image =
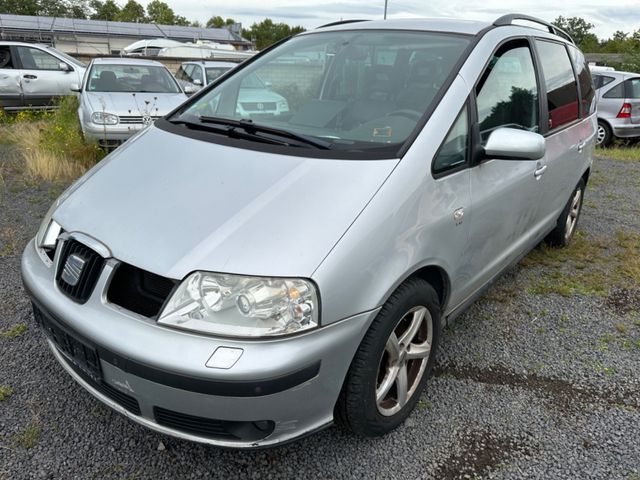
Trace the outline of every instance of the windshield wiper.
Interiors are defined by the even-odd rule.
[[[184,125],[188,128],[197,129],[237,138],[265,143],[275,145],[289,145],[288,143],[281,140],[279,140],[247,133],[243,131],[238,131],[233,127],[228,126],[218,127],[201,123],[180,119],[176,119],[174,120],[170,120],[171,123]]]
[[[199,119],[202,123],[223,125],[234,129],[239,128],[251,135],[255,135],[260,133],[288,139],[320,149],[328,150],[332,147],[332,143],[309,137],[309,136],[288,131],[260,125],[255,123],[249,119],[235,120],[209,116],[200,116]],[[260,138],[266,138],[262,136],[257,136]]]

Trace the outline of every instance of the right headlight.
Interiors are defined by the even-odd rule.
[[[118,116],[110,113],[102,112],[94,112],[91,116],[91,121],[96,124],[101,125],[114,125],[118,124],[119,120]]]
[[[195,272],[187,277],[177,288],[165,306],[157,322],[161,324],[206,333],[242,337],[257,337],[286,335],[312,329],[318,326],[319,304],[315,286],[308,279],[257,277],[201,272]]]

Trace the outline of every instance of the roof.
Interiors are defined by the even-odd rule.
[[[76,19],[59,17],[33,16],[20,15],[0,14],[0,35],[5,31],[36,31],[44,33],[63,33],[152,38],[161,37],[185,41],[206,40],[219,42],[249,44],[251,43],[239,35],[224,28],[206,28],[145,23],[121,22],[97,20]]]
[[[206,67],[228,67],[232,68],[238,65],[238,63],[223,61],[216,61],[196,60],[192,60],[190,61],[186,61],[182,63],[192,63],[201,64],[205,66]]]
[[[137,65],[158,66],[163,67],[164,65],[160,62],[153,60],[145,59],[141,59],[134,57],[107,57],[105,58],[99,58],[93,59],[91,63],[94,64],[122,65]]]
[[[454,19],[431,19],[427,18],[415,19],[398,19],[376,20],[358,22],[340,23],[319,28],[313,31],[353,30],[360,29],[377,29],[426,31],[447,32],[474,35],[478,34],[482,30],[492,25],[493,23]]]

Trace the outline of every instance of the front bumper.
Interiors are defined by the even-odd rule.
[[[110,125],[103,126],[94,124],[90,122],[82,125],[83,134],[87,140],[96,141],[117,142],[122,143],[146,127],[144,124]]]
[[[50,267],[44,263],[32,240],[26,248],[22,260],[22,274],[25,287],[39,309],[65,329],[97,349],[102,374],[101,383],[97,384],[77,370],[60,348],[49,342],[55,356],[72,377],[101,401],[135,421],[160,432],[186,439],[225,447],[252,448],[276,445],[310,433],[330,424],[333,419],[333,409],[350,363],[360,342],[377,311],[364,313],[305,334],[273,340],[243,340],[218,338],[194,334],[159,326],[155,321],[108,303],[105,292],[117,261],[108,259],[90,299],[83,305],[74,302],[58,289],[54,276],[57,257]],[[266,437],[257,439],[252,435],[216,435],[194,427],[199,419],[205,422],[209,419],[231,425],[255,422],[268,422],[273,429]],[[230,369],[210,368],[205,365],[217,347],[242,348],[244,353]],[[167,412],[183,421],[168,424],[159,417],[158,411]],[[133,409],[121,395],[133,398],[140,410]]]

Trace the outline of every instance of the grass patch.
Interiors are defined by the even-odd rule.
[[[555,293],[565,297],[573,295],[598,296],[606,296],[615,288],[627,288],[640,285],[640,235],[619,231],[611,237],[603,238],[587,238],[583,232],[577,232],[569,246],[562,249],[541,245],[521,261],[521,265],[528,267],[542,266],[548,269],[536,275],[531,281],[529,292],[535,294],[544,294]]]
[[[614,160],[628,162],[640,162],[640,148],[615,146],[615,147],[603,149],[598,147],[596,150],[596,154],[603,157]]]
[[[11,227],[4,227],[0,233],[0,257],[4,257],[16,253],[17,249],[18,240],[17,239],[17,233],[15,229]]]
[[[36,420],[32,420],[25,428],[23,431],[13,436],[12,440],[15,445],[18,445],[26,449],[31,449],[36,445],[40,438],[42,432],[42,428]]]
[[[4,331],[0,332],[0,337],[7,338],[15,338],[22,335],[26,332],[28,328],[26,324],[21,323],[15,325],[9,329]]]
[[[56,110],[38,115],[26,111],[16,114],[11,121],[1,121],[3,132],[8,141],[18,147],[18,153],[22,157],[27,173],[33,177],[51,181],[68,181],[77,178],[104,156],[105,152],[94,142],[86,142],[82,134],[77,113],[78,101],[76,97],[68,96],[61,99]],[[4,114],[5,119],[10,116]]]
[[[12,387],[8,386],[0,385],[0,401],[3,401],[7,399],[12,395],[14,391]]]

